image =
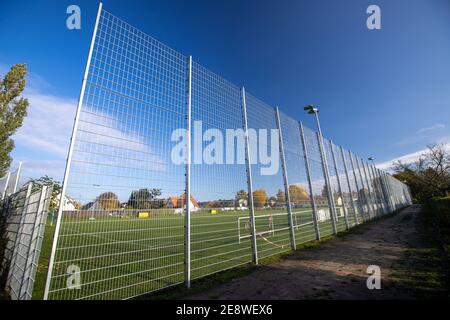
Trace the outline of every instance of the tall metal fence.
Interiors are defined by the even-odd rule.
[[[22,163],[20,162],[17,169],[10,171],[8,171],[6,175],[0,178],[0,200],[2,200],[12,194],[15,193],[18,186],[21,171]]]
[[[405,185],[299,122],[207,69],[102,9],[100,4],[91,44],[72,137],[45,292],[45,299],[126,299],[182,283],[190,286],[191,280],[292,250],[299,244],[342,231],[411,203],[410,194]]]
[[[44,229],[49,205],[50,201],[52,188],[47,186],[43,186],[30,182],[25,185],[17,192],[5,198],[0,204],[0,214],[2,230],[2,252],[0,273],[2,280],[1,284],[12,300],[28,300],[32,298],[33,288],[44,235]]]

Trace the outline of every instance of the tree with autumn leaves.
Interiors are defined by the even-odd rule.
[[[253,192],[253,202],[255,207],[257,208],[261,208],[265,206],[267,202],[268,198],[266,191],[263,189],[258,189]]]
[[[302,186],[298,185],[290,185],[289,188],[290,200],[293,205],[302,203],[310,200],[309,195]],[[265,189],[258,189],[253,192],[253,198],[254,206],[258,208],[264,207],[269,201],[269,198]],[[270,199],[276,200],[276,203],[281,204],[286,204],[286,198],[285,193],[281,188],[277,192],[275,197],[271,197]]]

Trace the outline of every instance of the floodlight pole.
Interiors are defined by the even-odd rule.
[[[187,57],[187,71],[186,94],[187,121],[186,122],[186,175],[185,198],[185,204],[186,208],[185,215],[185,255],[184,253],[185,261],[185,268],[184,272],[185,276],[185,284],[188,289],[191,285],[191,212],[190,203],[191,197],[190,180],[191,158],[191,117],[192,95],[192,56]]]
[[[288,214],[288,218],[290,233],[290,237],[292,250],[296,250],[296,243],[295,238],[293,218],[292,213],[292,209],[290,197],[289,186],[285,157],[284,146],[281,126],[279,110],[278,107],[275,107],[275,111],[277,126],[279,133],[279,150],[281,158],[282,164],[282,169],[284,181],[285,193],[286,202]]]
[[[258,257],[256,235],[255,215],[254,208],[253,193],[252,176],[252,172],[250,154],[249,138],[248,127],[247,110],[245,89],[243,86],[241,89],[241,100],[243,120],[244,131],[245,141],[245,157],[247,177],[248,195],[248,203],[249,209],[251,230],[252,256],[252,260],[254,264],[258,264]]]
[[[100,1],[99,5],[91,41],[81,88],[80,95],[77,106],[76,116],[75,117],[66,165],[63,181],[57,219],[50,258],[43,299],[47,301],[50,288],[51,279],[53,270],[56,252],[62,217],[62,210],[63,210],[65,194],[67,189],[67,184],[70,171],[71,159],[72,159],[75,142],[76,134],[79,122],[87,80],[90,68],[91,60],[92,56],[97,32],[102,9],[102,4]]]
[[[307,176],[311,203],[312,209],[313,224],[314,226],[316,236],[316,240],[320,240],[321,237],[320,232],[319,223],[317,215],[317,208],[313,192],[312,179],[310,169],[309,161],[308,152],[306,144],[306,140],[304,134],[304,130],[302,122],[299,122],[299,127],[303,150],[305,164]]]

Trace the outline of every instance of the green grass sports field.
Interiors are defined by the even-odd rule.
[[[64,214],[62,221],[50,290],[49,299],[120,299],[140,295],[184,282],[184,215],[162,210],[155,214],[153,209],[149,217],[139,218],[135,215],[120,215],[106,212],[87,214]],[[240,265],[252,262],[251,235],[251,228],[248,211],[223,211],[217,210],[215,214],[208,210],[191,213],[191,278],[195,279]],[[265,209],[255,211],[258,257],[263,258],[291,250],[288,220],[286,209]],[[316,239],[311,208],[293,208],[293,215],[295,239],[298,244]],[[47,226],[46,235],[43,246],[41,264],[47,263],[50,249],[53,227]],[[319,223],[321,237],[332,234],[331,221],[327,219]],[[35,297],[42,297],[45,268],[41,265],[40,280],[36,282]],[[337,226],[340,232],[345,229],[345,218],[339,215]],[[351,211],[349,209],[349,221],[353,224]]]

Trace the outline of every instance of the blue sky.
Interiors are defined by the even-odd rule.
[[[104,1],[104,8],[183,54],[192,54],[197,62],[238,85],[243,85],[257,97],[272,105],[278,105],[283,112],[314,128],[313,118],[304,114],[302,107],[310,102],[319,106],[324,135],[363,157],[374,155],[380,164],[405,155],[414,155],[432,142],[450,142],[450,2],[446,0],[346,1],[155,1]],[[97,1],[3,1],[0,5],[0,27],[4,30],[0,52],[0,75],[4,73],[11,64],[24,62],[28,64],[30,74],[27,95],[30,100],[29,118],[15,136],[16,148],[13,153],[14,161],[24,161],[25,176],[35,176],[45,172],[61,179],[77,100],[97,7]],[[78,4],[82,12],[82,29],[73,31],[66,29],[66,7],[71,4]],[[371,4],[380,5],[382,15],[382,29],[373,31],[366,28],[366,7]]]

